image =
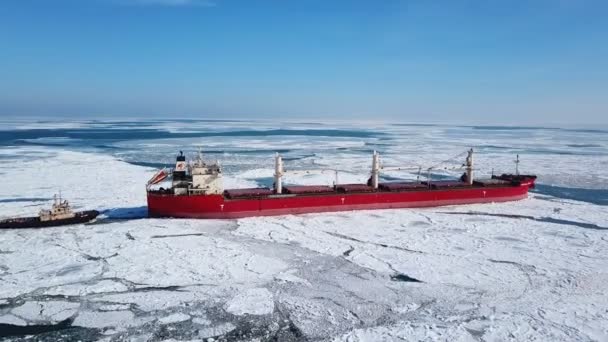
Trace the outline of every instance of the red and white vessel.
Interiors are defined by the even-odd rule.
[[[371,176],[367,184],[334,184],[334,186],[319,186],[283,185],[282,177],[285,173],[281,156],[277,154],[275,160],[274,188],[223,189],[221,168],[218,163],[205,163],[200,155],[194,163],[187,163],[184,155],[180,152],[173,170],[164,169],[156,173],[147,184],[148,213],[152,217],[168,217],[222,219],[291,214],[376,209],[426,207],[463,204],[512,201],[526,198],[536,179],[535,175],[504,174],[486,179],[473,180],[473,149],[468,152],[464,165],[465,172],[459,181],[433,181],[429,180],[413,182],[379,182],[380,171],[390,169],[381,167],[378,153],[374,152],[372,160]],[[152,189],[154,185],[172,176],[172,184],[170,188]]]

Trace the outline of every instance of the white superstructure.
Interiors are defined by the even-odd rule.
[[[57,198],[57,195],[55,195],[53,204],[51,210],[40,210],[39,215],[40,221],[49,221],[53,220],[66,219],[75,217],[75,213],[71,209],[69,204],[67,200],[62,200],[61,197]]]
[[[222,194],[224,190],[223,185],[221,169],[219,163],[217,162],[210,164],[205,163],[202,158],[201,154],[199,151],[198,158],[190,168],[190,172],[192,179],[191,187],[189,189],[190,193],[199,194]]]

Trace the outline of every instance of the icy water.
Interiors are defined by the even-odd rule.
[[[0,231],[0,338],[21,339],[142,340],[344,340],[442,340],[447,341],[608,340],[608,301],[604,290],[608,275],[608,131],[603,129],[436,125],[334,122],[330,123],[217,120],[82,121],[4,121],[0,125],[0,217],[35,214],[59,190],[81,209],[100,209],[104,215],[94,224],[38,230]],[[287,175],[286,183],[332,184],[338,171],[339,182],[363,182],[368,178],[372,151],[380,152],[384,166],[436,167],[431,174],[434,179],[458,178],[463,157],[451,159],[473,146],[478,177],[515,170],[515,154],[520,154],[520,171],[539,175],[538,186],[529,199],[520,202],[435,208],[349,212],[221,221],[146,219],[144,184],[157,167],[171,166],[178,150],[192,157],[200,147],[205,157],[222,163],[227,187],[269,186],[272,182],[274,152],[283,154],[287,170],[318,169],[322,173]],[[383,180],[417,179],[418,171],[395,171],[383,173]]]

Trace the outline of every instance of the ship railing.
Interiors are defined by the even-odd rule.
[[[423,173],[427,173],[427,178],[429,178],[428,173],[435,171],[461,171],[465,169],[465,166],[449,167],[438,167],[424,168],[420,166],[382,166],[379,170],[386,171],[417,171],[421,177]],[[333,168],[329,168],[325,169],[284,170],[284,174],[297,175],[321,174],[332,173],[352,173],[352,171],[345,170]]]
[[[347,173],[347,171],[343,170],[342,170],[330,168],[326,169],[317,169],[295,170],[283,170],[283,174],[298,175],[322,174],[330,173],[335,175],[334,183],[334,186],[337,186],[339,183],[339,173],[342,172]]]
[[[434,172],[450,172],[457,171],[461,172],[466,170],[465,164],[460,166],[450,167],[437,167],[437,166],[425,168],[421,166],[416,167],[406,166],[385,166],[381,167],[381,171],[417,171],[417,177],[416,182],[421,183],[424,178],[427,183],[429,188],[431,188],[433,180],[432,177]],[[479,169],[473,168],[472,171],[476,171]]]
[[[331,173],[335,173],[336,171],[341,172],[348,172],[344,170],[334,169],[308,169],[306,170],[284,170],[284,173],[295,174],[316,174]]]

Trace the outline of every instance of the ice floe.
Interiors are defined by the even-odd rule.
[[[39,322],[47,322],[56,323],[64,320],[72,316],[77,312],[80,305],[79,303],[60,301],[28,301],[22,305],[12,309],[11,314],[28,321]]]
[[[233,314],[238,315],[250,314],[255,315],[263,315],[272,313],[274,309],[274,303],[272,295],[266,288],[253,288],[237,294],[236,296],[226,303],[226,311]]]
[[[161,324],[168,324],[186,321],[190,319],[190,316],[186,314],[180,313],[176,313],[158,319]]]

